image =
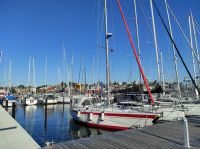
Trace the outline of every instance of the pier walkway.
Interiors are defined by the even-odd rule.
[[[11,115],[6,111],[4,109],[1,105],[0,108],[0,149],[37,149],[41,147],[32,139],[32,138],[18,123],[15,119],[13,119]]]
[[[58,143],[59,144],[54,144],[53,146],[45,147],[45,149],[55,148],[56,149],[97,149],[95,148],[102,149],[158,149],[156,148],[163,149],[171,149],[169,148],[183,149],[184,147],[184,134],[183,125],[181,121],[176,121],[178,122],[172,122],[162,123],[140,129],[132,129],[124,131],[114,132],[109,133],[97,136],[85,138],[83,138],[76,140]],[[189,129],[190,139],[190,144],[191,148],[200,148],[200,117],[191,117],[193,118],[188,118]]]

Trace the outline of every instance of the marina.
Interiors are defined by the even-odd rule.
[[[16,112],[15,119],[21,126],[24,130],[28,132],[31,137],[42,147],[46,146],[46,143],[49,142],[57,143],[81,138],[86,137],[103,134],[104,133],[109,132],[109,131],[90,128],[83,126],[78,123],[75,122],[71,117],[69,110],[69,105],[58,104],[56,105],[47,105],[47,114],[45,118],[45,106],[28,106],[18,105],[16,108]],[[8,111],[11,115],[12,111],[11,108],[8,108]]]
[[[17,127],[23,127],[24,131],[23,129],[16,133],[22,137],[22,132],[28,132],[30,136],[26,136],[25,138],[29,138],[31,137],[36,141],[33,141],[33,148],[39,148],[39,146],[45,148],[67,148],[65,149],[85,148],[89,149],[94,147],[99,148],[158,148],[185,148],[184,128],[184,124],[182,119],[172,122],[159,123],[154,125],[143,128],[135,128],[127,130],[115,132],[111,131],[87,127],[80,124],[73,120],[70,114],[70,105],[56,104],[58,105],[48,105],[47,109],[48,113],[47,117],[45,118],[45,106],[27,106],[19,105],[16,109],[16,120],[19,124],[15,122],[13,126],[8,128],[8,121],[4,118],[6,123],[7,129],[3,128],[2,122],[0,132],[5,136],[13,135],[13,133],[7,131],[14,129]],[[192,148],[200,148],[200,142],[198,138],[200,131],[200,126],[199,128],[200,120],[200,116],[194,116],[188,118],[189,143]],[[0,107],[1,109],[2,117],[7,117],[13,119],[9,115],[4,109]],[[5,145],[7,149],[8,148],[12,148],[13,143],[8,140],[1,146]],[[23,142],[20,145],[29,141],[24,140],[20,140]],[[20,141],[16,139],[17,145]],[[12,110],[8,109],[8,113]],[[12,137],[17,138],[17,135]],[[47,146],[49,142],[50,146]]]
[[[137,148],[200,148],[200,60],[199,51],[200,31],[199,9],[200,1],[196,0],[190,1],[186,0],[182,3],[171,0],[150,0],[146,1],[134,0],[115,0],[81,1],[77,2],[61,0],[57,2],[45,0],[38,1],[8,2],[0,2],[0,18],[4,21],[0,25],[0,47],[0,96],[0,147],[5,149],[20,148],[42,148],[46,149],[50,148],[77,149],[83,148],[87,149],[100,148],[126,148],[130,149]]]

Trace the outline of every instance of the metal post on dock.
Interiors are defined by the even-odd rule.
[[[15,120],[15,106],[16,108],[15,102],[12,102],[12,116]]]
[[[6,102],[5,110],[8,111],[8,100],[6,98],[5,102]]]
[[[187,118],[184,117],[182,120],[183,121],[184,133],[184,145],[186,148],[190,148],[189,136],[188,123]]]
[[[23,100],[25,101],[24,106],[26,106],[26,98]]]
[[[46,132],[47,124],[47,97],[45,97],[45,115],[44,128]]]
[[[4,107],[4,97],[1,101],[1,106]]]
[[[63,113],[64,111],[64,104],[65,106],[64,99],[64,95],[63,98]]]

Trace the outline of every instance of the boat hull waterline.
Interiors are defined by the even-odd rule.
[[[94,127],[103,129],[116,130],[124,130],[132,128],[140,127],[149,126],[153,124],[152,121],[159,115],[155,114],[139,113],[138,114],[128,113],[123,113],[107,112],[103,112],[103,116],[102,117],[102,112],[88,112],[90,111],[81,112],[78,110],[71,110],[71,114],[74,120],[90,127]]]

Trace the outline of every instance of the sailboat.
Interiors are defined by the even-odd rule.
[[[7,100],[8,104],[7,106],[10,107],[12,106],[13,102],[16,102],[16,98],[13,94],[12,96],[12,87],[11,83],[12,79],[11,81],[12,71],[12,63],[10,59],[9,68],[8,80],[9,84],[8,82],[9,87],[7,88],[9,88],[7,92],[7,93],[2,100],[3,104],[3,106],[6,106],[6,102]]]
[[[31,105],[35,105],[39,102],[38,101],[33,94],[36,93],[36,89],[35,78],[35,66],[34,57],[33,59],[30,55],[29,64],[28,78],[28,82],[31,84],[31,78],[33,78],[33,84],[29,86],[32,88],[31,89],[31,93],[26,94],[24,97],[23,101],[22,101],[24,105],[31,106]],[[32,60],[32,65],[33,75],[31,75],[31,58]],[[30,86],[35,86],[33,87]]]
[[[58,94],[56,96],[57,102],[60,103],[65,103],[69,104],[70,102],[70,93],[71,95],[70,90],[70,84],[67,77],[68,77],[67,70],[67,63],[66,54],[66,50],[63,42],[63,53],[64,57],[63,61],[64,71],[63,73],[65,78],[66,75],[66,82],[68,82],[68,88],[67,86],[68,90],[68,94],[66,94],[65,89]],[[58,76],[60,76],[60,70],[58,67]],[[61,82],[61,80],[59,79],[60,81],[58,82]],[[64,78],[63,81],[65,80]],[[72,58],[73,60],[73,57]]]
[[[168,120],[175,120],[179,117],[184,117],[184,113],[171,108],[160,108],[153,105],[154,101],[147,82],[146,77],[140,64],[140,61],[134,47],[132,39],[131,38],[131,42],[134,52],[134,54],[138,63],[139,69],[150,97],[152,105],[143,105],[126,109],[124,109],[114,104],[111,104],[110,99],[109,73],[108,54],[108,48],[109,38],[113,35],[110,33],[108,33],[107,22],[107,1],[105,0],[104,10],[105,18],[105,24],[106,56],[106,69],[107,91],[107,99],[105,103],[101,102],[99,98],[94,97],[82,96],[84,95],[78,97],[76,96],[72,98],[71,113],[73,119],[88,126],[97,127],[104,129],[121,130],[138,127],[142,127],[151,125],[159,119]],[[121,5],[120,7],[121,15],[122,13]],[[120,4],[119,2],[118,0],[118,4]],[[177,118],[177,114],[179,115]]]

